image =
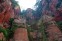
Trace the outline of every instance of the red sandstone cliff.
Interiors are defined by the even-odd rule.
[[[14,8],[12,4],[14,4],[10,1],[12,0],[0,0],[0,26],[1,26],[6,29],[7,28],[9,28],[7,27],[11,24],[9,24],[10,18],[14,18],[12,19],[16,18],[17,20],[15,21],[19,20],[20,19],[19,16],[20,18],[19,14],[20,16],[20,7],[18,5],[15,7]],[[17,41],[28,41],[28,38],[27,29],[20,27],[22,28],[17,28],[14,33],[14,40]],[[0,39],[1,41],[4,36],[1,32],[0,34]],[[20,22],[23,24],[22,21],[18,21]],[[11,38],[10,41],[12,41]],[[18,22],[16,23],[19,24]],[[24,20],[23,19],[23,21],[24,21]],[[25,25],[25,27],[26,27],[26,26]],[[18,19],[18,18],[19,18],[19,19]]]

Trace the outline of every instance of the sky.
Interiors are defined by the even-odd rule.
[[[22,9],[32,8],[33,9],[36,2],[36,0],[15,0],[18,1],[18,5],[19,4],[21,9],[24,10]]]

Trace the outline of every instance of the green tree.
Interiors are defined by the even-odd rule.
[[[36,8],[36,14],[35,14],[38,20],[41,16],[42,14],[42,7],[41,0],[40,0],[35,4]]]

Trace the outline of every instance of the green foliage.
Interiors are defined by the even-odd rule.
[[[2,28],[1,26],[0,28],[0,32],[2,32],[3,33],[5,38],[7,39],[8,38],[8,34],[7,30]]]
[[[29,41],[34,41],[32,36],[30,34],[31,30],[32,31],[30,27],[28,26],[27,30],[28,34]]]
[[[31,36],[29,31],[27,30],[28,31],[28,35],[29,41],[34,41],[32,36]]]
[[[45,26],[43,22],[41,21],[39,30],[42,34],[43,38],[42,41],[47,41],[47,39],[45,31]]]
[[[41,17],[42,13],[42,9],[43,7],[41,3],[41,0],[37,2],[35,6],[37,7],[36,10],[36,15],[35,13],[37,20]]]
[[[62,21],[58,21],[60,22],[56,22],[59,27],[59,28],[62,32]]]
[[[19,6],[17,2],[18,1],[13,0],[9,0],[12,2],[13,9],[15,6]]]
[[[3,39],[1,40],[0,41],[5,41]]]
[[[21,13],[22,16],[25,16],[26,14],[26,10],[23,10]]]
[[[56,10],[58,7],[59,9],[62,3],[62,0],[58,0],[58,2],[56,6]]]
[[[13,22],[15,20],[12,18],[10,18],[10,22]]]
[[[33,29],[32,28],[28,26],[27,29],[28,31],[33,32],[35,30]]]
[[[11,30],[14,32],[18,27],[19,26],[15,23],[13,23],[12,26]]]
[[[10,20],[10,27],[9,27],[5,29],[2,28],[4,27],[0,27],[0,32],[2,32],[3,33],[5,38],[6,38],[6,41],[7,41],[11,38],[13,38],[14,32],[17,28],[18,26],[14,23],[14,19],[12,17]]]
[[[11,38],[13,38],[14,32],[17,28],[19,26],[17,26],[15,22],[14,24],[14,19],[12,18],[11,17],[9,23],[10,21],[10,27],[8,28],[7,29],[9,35],[8,36],[9,40]]]
[[[9,20],[11,27],[9,28],[13,31],[18,27],[16,23],[15,23],[13,18],[10,18],[10,22]]]

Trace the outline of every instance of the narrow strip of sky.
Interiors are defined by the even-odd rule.
[[[17,3],[21,6],[19,7],[23,10],[24,9],[30,8],[33,8],[36,2],[36,0],[15,0],[19,2]]]

